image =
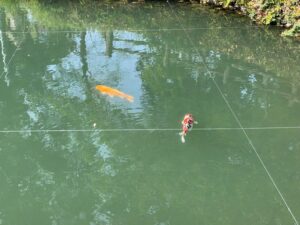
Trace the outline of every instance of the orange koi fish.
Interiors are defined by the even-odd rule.
[[[102,85],[98,85],[97,84],[96,89],[99,91],[103,94],[106,94],[110,96],[111,97],[117,96],[118,97],[125,99],[130,102],[133,102],[134,98],[135,97],[126,94],[122,92],[115,89],[111,88],[107,86]]]

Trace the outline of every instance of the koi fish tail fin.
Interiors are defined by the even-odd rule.
[[[125,98],[127,100],[130,102],[133,102],[134,101],[134,97],[129,95],[126,95]]]
[[[185,136],[185,132],[183,131],[178,133],[180,136]]]
[[[181,135],[181,142],[184,143],[185,143],[185,140],[184,135]]]

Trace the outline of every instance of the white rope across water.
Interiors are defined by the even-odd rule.
[[[62,132],[134,132],[165,131],[181,131],[181,129],[177,128],[117,128],[113,129],[36,129],[4,130],[0,130],[0,133],[33,133]],[[226,127],[204,128],[193,128],[192,132],[193,131],[223,131],[244,130],[271,130],[300,129],[300,126],[287,126],[283,127],[246,127],[242,128],[238,127]]]

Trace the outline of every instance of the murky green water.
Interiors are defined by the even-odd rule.
[[[0,224],[17,225],[76,224],[103,225],[114,224],[192,225],[196,224],[291,225],[300,220],[300,140],[299,129],[245,129],[265,166],[265,170],[241,129],[195,130],[188,134],[185,145],[180,142],[177,130],[148,130],[126,131],[122,129],[180,129],[180,121],[185,113],[192,112],[199,123],[195,128],[239,128],[238,119],[245,128],[299,126],[300,101],[299,96],[300,81],[299,44],[293,40],[280,38],[278,29],[257,27],[244,18],[212,11],[156,4],[140,6],[92,5],[28,5],[24,3],[20,6],[8,4],[1,7],[0,60]],[[135,101],[130,103],[121,99],[104,96],[95,90],[95,85],[100,83],[115,88],[134,96]],[[231,111],[218,90],[217,84],[232,109]],[[96,129],[121,129],[102,133]],[[277,191],[268,174],[267,170],[278,186]],[[61,130],[85,130],[89,131],[65,131]],[[59,130],[55,132],[38,130]],[[287,204],[279,195],[279,190]]]

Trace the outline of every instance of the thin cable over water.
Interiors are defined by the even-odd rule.
[[[104,129],[98,129],[94,128],[96,129],[36,129],[4,130],[0,130],[0,133],[31,133],[60,132],[142,132],[167,131],[181,131],[181,129],[177,128],[126,128]],[[199,128],[193,128],[193,131],[224,131],[245,130],[267,130],[296,129],[300,129],[300,126],[288,126],[284,127],[242,127],[244,128],[238,127],[231,127]]]

